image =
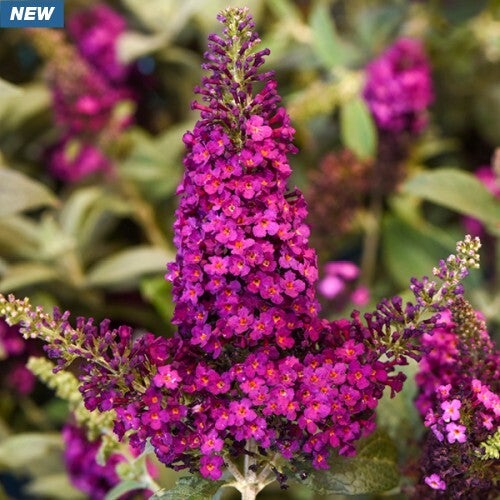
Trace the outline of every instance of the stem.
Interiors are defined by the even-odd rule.
[[[135,186],[129,182],[123,179],[120,179],[120,186],[123,192],[130,202],[133,208],[133,216],[141,227],[150,243],[161,248],[170,248],[166,238],[159,228],[156,222],[154,212],[152,208],[147,202],[143,200]]]
[[[32,423],[40,429],[46,431],[54,431],[54,426],[49,422],[45,413],[28,397],[21,397],[19,400],[19,404],[23,411],[23,414],[26,415],[30,422]]]
[[[261,488],[259,486],[254,468],[256,464],[255,455],[256,450],[256,446],[255,441],[251,440],[248,443],[248,454],[245,454],[244,459],[244,471],[245,483],[241,491],[242,495],[242,500],[254,500]]]
[[[255,500],[259,492],[265,488],[269,484],[275,480],[272,476],[272,460],[269,461],[258,474],[255,470],[257,463],[257,448],[254,440],[249,440],[247,447],[247,453],[244,457],[243,470],[242,474],[236,465],[226,458],[227,468],[236,480],[224,486],[231,486],[237,489],[241,494],[242,500]]]
[[[361,282],[366,285],[369,286],[372,282],[375,269],[378,246],[379,246],[381,220],[382,218],[382,197],[377,193],[373,193],[369,210],[370,217],[367,225],[363,248],[363,252],[361,264]]]

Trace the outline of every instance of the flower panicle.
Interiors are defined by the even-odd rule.
[[[132,66],[120,63],[117,53],[117,40],[126,28],[126,21],[119,13],[104,5],[98,4],[75,13],[68,20],[68,38],[61,30],[43,29],[26,30],[36,50],[46,61],[46,77],[52,96],[55,123],[60,126],[62,132],[58,141],[46,150],[47,163],[53,175],[66,182],[76,182],[92,174],[110,174],[114,169],[112,147],[117,138],[132,121],[135,95],[128,81]]]
[[[383,53],[366,67],[366,81],[363,94],[379,128],[383,131],[397,134],[408,133],[420,133],[426,127],[428,120],[427,109],[433,100],[433,89],[430,65],[423,47],[419,41],[409,38],[400,38]]]
[[[435,490],[445,490],[450,498],[467,498],[471,495],[483,498],[492,498],[495,481],[495,444],[499,442],[495,435],[500,424],[500,398],[498,381],[500,377],[500,355],[489,335],[483,317],[460,295],[449,308],[441,313],[441,323],[432,331],[422,337],[422,348],[423,354],[416,380],[419,392],[416,399],[416,406],[425,421],[425,425],[429,430],[425,438],[421,468],[425,484]],[[466,249],[465,257],[472,257],[468,264],[475,268],[477,257]],[[430,473],[441,477],[442,483],[428,480]],[[456,272],[463,276],[465,267],[458,265]],[[425,488],[423,483],[417,489]],[[422,495],[430,492],[422,490]]]
[[[95,333],[95,327],[92,319],[77,318],[77,327],[73,328],[69,322],[70,314],[68,310],[63,313],[56,307],[51,315],[47,313],[39,306],[35,307],[31,305],[29,298],[17,299],[11,294],[7,299],[0,293],[0,313],[4,316],[9,324],[21,324],[20,332],[26,338],[37,338],[47,343],[45,350],[50,358],[57,360],[57,366],[55,370],[62,370],[71,364],[76,358],[91,359],[100,358],[103,351],[108,347],[105,343],[95,344],[93,340],[99,338]],[[109,319],[101,323],[100,332],[104,334],[104,330],[109,326]],[[107,337],[109,341],[109,328]]]
[[[445,260],[441,260],[438,266],[433,269],[433,275],[441,281],[441,285],[425,277],[420,281],[413,278],[411,287],[410,288],[414,294],[418,303],[423,306],[436,310],[448,308],[450,304],[454,302],[455,298],[463,294],[463,289],[462,280],[469,274],[470,270],[479,268],[480,255],[478,253],[481,246],[480,238],[466,235],[463,241],[458,242],[456,248],[456,254],[452,254]]]
[[[373,336],[371,340],[381,353],[404,364],[407,356],[419,361],[424,351],[420,342],[422,336],[431,332],[440,325],[440,313],[452,307],[456,309],[458,315],[461,306],[464,302],[462,281],[469,274],[469,270],[478,268],[480,257],[478,251],[481,245],[479,238],[466,235],[463,241],[458,242],[456,247],[457,253],[451,255],[445,260],[441,260],[438,267],[434,268],[433,273],[441,282],[440,284],[425,277],[420,280],[412,277],[410,288],[416,298],[414,303],[408,302],[404,304],[402,298],[397,296],[390,299],[383,299],[377,306],[374,312],[365,314],[365,318]]]

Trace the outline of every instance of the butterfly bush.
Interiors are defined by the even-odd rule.
[[[416,379],[419,390],[416,404],[430,431],[426,440],[422,462],[422,470],[427,490],[420,489],[420,493],[430,497],[444,490],[449,498],[493,498],[499,491],[494,485],[497,468],[491,458],[485,457],[482,443],[495,433],[500,424],[500,352],[496,350],[480,315],[464,299],[456,301],[444,317],[443,325],[421,339],[428,353],[422,358]]]
[[[370,298],[370,293],[367,287],[363,285],[355,286],[360,274],[360,268],[354,263],[350,261],[330,261],[323,266],[324,276],[318,283],[318,290],[321,295],[330,301],[334,301],[336,306],[341,308],[349,302],[356,306],[361,307],[367,304]]]
[[[180,200],[173,232],[178,254],[166,273],[173,286],[175,336],[169,339],[146,333],[136,337],[128,326],[113,327],[107,319],[96,326],[92,319],[77,318],[73,327],[67,313],[55,309],[51,315],[23,300],[0,297],[0,311],[11,323],[22,322],[24,336],[44,338],[48,356],[56,362],[55,372],[65,370],[75,359],[81,359],[80,389],[87,411],[114,412],[114,433],[137,450],[152,449],[163,464],[174,469],[188,469],[216,481],[227,468],[234,476],[239,490],[244,479],[234,464],[239,456],[251,457],[260,478],[275,472],[280,483],[286,479],[279,464],[290,460],[296,468],[328,469],[331,454],[353,456],[356,442],[375,429],[375,408],[387,387],[393,395],[400,390],[406,377],[396,368],[422,356],[419,339],[439,326],[439,313],[462,295],[461,281],[470,268],[477,267],[479,242],[468,238],[457,246],[457,253],[435,269],[436,282],[428,278],[412,281],[415,303],[404,303],[400,297],[382,301],[374,312],[332,322],[320,318],[315,288],[318,275],[315,252],[308,244],[307,208],[300,190],[287,188],[291,170],[287,155],[297,151],[292,143],[294,130],[281,103],[273,73],[260,71],[269,50],[256,50],[259,39],[246,9],[227,9],[217,17],[224,26],[222,35],[211,34],[203,68],[208,72],[197,91],[201,99],[192,105],[201,115],[193,130],[183,135],[186,148],[184,176],[178,190]]]
[[[63,181],[75,182],[95,173],[108,173],[112,171],[112,162],[105,150],[112,139],[129,125],[132,119],[130,105],[133,94],[126,81],[130,73],[130,67],[119,62],[116,53],[117,38],[125,29],[125,20],[109,7],[98,4],[90,8],[78,12],[68,19],[68,32],[75,42],[74,46],[59,32],[52,30],[32,30],[30,34],[38,50],[47,60],[46,76],[51,90],[55,123],[61,131],[61,138],[47,151],[47,162],[52,173]]]
[[[420,41],[409,38],[400,38],[367,66],[366,71],[366,81],[363,94],[379,128],[384,131],[395,133],[408,132],[420,133],[427,124],[427,109],[433,100],[433,93],[430,66],[423,47]]]
[[[100,465],[97,461],[97,457],[101,444],[100,440],[93,441],[89,441],[85,431],[74,424],[67,423],[62,430],[62,434],[64,447],[64,462],[71,482],[76,488],[84,493],[89,494],[94,500],[104,500],[108,491],[118,484],[120,479],[115,469],[118,464],[125,459],[119,454],[113,454],[107,461],[105,465]]]
[[[41,351],[40,345],[36,342],[30,342],[23,340],[19,333],[19,327],[15,326],[10,326],[2,319],[0,319],[0,373],[2,376],[1,386],[20,394],[26,395],[32,392],[35,386],[36,378],[25,365],[28,357]]]
[[[92,6],[76,12],[68,20],[68,31],[82,57],[100,73],[110,83],[117,85],[124,85],[131,73],[131,66],[124,64],[118,59],[117,46],[118,38],[126,31],[127,25],[124,17],[106,4],[96,4]]]
[[[86,494],[93,500],[105,500],[109,492],[122,481],[122,476],[128,474],[130,478],[134,477],[130,463],[136,458],[135,450],[123,446],[119,449],[110,450],[105,458],[103,451],[107,446],[102,435],[90,440],[87,429],[76,424],[72,419],[62,428],[62,434],[64,450],[63,455],[64,463],[70,480],[74,487]],[[148,498],[152,495],[152,491],[148,489],[142,489],[138,487],[118,497],[123,500],[138,498]],[[150,461],[146,460],[144,466],[148,474],[154,477],[157,476],[157,470]]]
[[[350,150],[343,150],[338,152],[329,152],[321,159],[318,169],[311,169],[309,175],[309,185],[306,195],[309,207],[308,221],[311,226],[311,240],[320,255],[320,258],[329,259],[343,236],[352,230],[356,214],[362,206],[367,194],[369,185],[368,177],[372,174],[372,166],[369,162],[359,160]],[[335,227],[335,239],[331,235],[331,227]]]

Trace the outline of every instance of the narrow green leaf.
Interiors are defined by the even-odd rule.
[[[460,24],[466,22],[486,9],[488,4],[495,5],[497,2],[488,2],[488,0],[476,0],[472,2],[468,0],[455,0],[451,5],[447,2],[443,2],[442,11],[444,15],[451,23]]]
[[[408,6],[404,4],[400,5],[391,4],[393,5],[378,5],[364,8],[356,15],[353,25],[360,43],[370,51],[376,53],[389,44],[390,40],[394,39],[407,13]]]
[[[0,102],[10,98],[14,96],[18,96],[22,94],[22,89],[19,87],[7,81],[0,77]]]
[[[199,8],[200,0],[184,0],[182,3],[177,0],[149,0],[145,2],[141,0],[122,0],[126,7],[149,29],[156,33],[162,33],[165,37],[166,42],[170,40],[183,28],[194,11]]]
[[[143,489],[147,487],[145,483],[133,480],[126,480],[119,483],[106,494],[105,500],[117,500],[123,495],[134,490]]]
[[[141,281],[140,289],[141,293],[154,307],[163,319],[168,322],[172,319],[173,313],[173,304],[172,300],[168,300],[168,298],[171,294],[171,284],[165,280],[163,276],[155,277],[147,278]]]
[[[311,469],[307,469],[308,477],[304,481],[297,479],[300,483],[321,494],[326,495],[334,494],[355,495],[388,491],[396,487],[399,483],[399,472],[397,464],[397,451],[394,444],[386,434],[381,432],[377,432],[358,443],[357,456],[349,458],[338,456],[330,460],[331,469],[326,471]]]
[[[302,23],[302,18],[301,13],[299,9],[295,3],[289,0],[267,0],[267,4],[269,8],[273,13],[275,17],[276,17],[282,21],[286,20],[291,21],[298,23]]]
[[[37,114],[49,108],[51,97],[48,86],[42,83],[36,82],[19,88],[22,92],[9,92],[5,99],[0,99],[0,122],[2,125],[2,131],[16,130],[22,124]]]
[[[38,208],[44,206],[53,206],[57,204],[57,199],[44,185],[33,180],[22,173],[9,169],[0,167],[0,217],[13,214],[27,210]]]
[[[124,33],[118,38],[117,47],[117,52],[119,60],[124,63],[129,63],[140,57],[151,53],[165,46],[167,39],[165,35],[161,33],[157,34],[149,35],[137,32],[128,31]]]
[[[83,257],[88,259],[97,247],[97,243],[113,227],[119,217],[125,216],[131,212],[130,204],[124,200],[98,186],[91,186],[76,190],[66,201],[59,214],[59,219],[61,227],[65,233],[74,237]]]
[[[341,109],[340,123],[342,142],[362,159],[367,159],[372,158],[376,155],[377,141],[377,135],[375,126],[371,115],[365,103],[359,96],[342,104]]]
[[[173,488],[169,490],[161,490],[156,492],[149,500],[176,500],[180,499],[187,500],[206,500],[212,497],[225,482],[226,481],[213,481],[202,478],[198,476],[186,476],[178,479]]]
[[[389,214],[384,220],[382,238],[382,253],[384,264],[393,280],[401,287],[407,288],[411,276],[422,276],[427,275],[437,262],[449,253],[450,246],[440,240],[430,226],[423,224],[412,224],[401,218]]]
[[[131,135],[134,145],[126,161],[122,162],[119,166],[122,175],[139,186],[141,190],[149,197],[155,199],[163,199],[174,192],[182,175],[181,162],[181,155],[184,148],[181,138],[185,131],[191,127],[192,122],[186,122],[177,127],[173,127],[159,137],[153,138],[141,131],[135,129]]]
[[[0,291],[4,293],[21,288],[54,280],[58,277],[57,271],[51,266],[39,263],[31,262],[8,265],[0,281]]]
[[[327,5],[321,3],[317,3],[310,16],[310,25],[312,33],[312,42],[315,53],[322,64],[328,69],[338,66],[346,65],[355,60],[356,55],[353,48],[345,43],[339,36],[336,30]]]
[[[81,492],[73,487],[70,482],[67,473],[61,472],[62,473],[57,473],[40,476],[31,481],[25,489],[29,493],[38,497],[49,498],[55,500],[66,500],[70,498],[73,500],[82,500],[87,497]]]
[[[76,244],[74,238],[64,232],[52,213],[45,213],[41,219],[39,224],[40,230],[40,240],[39,257],[42,259],[46,259],[54,261],[74,250]]]
[[[98,202],[105,194],[102,188],[98,186],[91,186],[89,187],[84,187],[77,190],[67,199],[59,214],[59,219],[61,226],[66,233],[74,236],[78,234],[81,226],[88,212],[94,204]]]
[[[0,464],[6,465],[10,468],[24,467],[30,463],[43,459],[52,449],[62,449],[62,444],[61,435],[53,433],[23,433],[11,436],[0,442]]]
[[[126,285],[137,282],[142,276],[152,273],[164,273],[165,271],[167,262],[173,260],[173,256],[165,250],[161,248],[150,246],[137,246],[120,252],[104,259],[95,265],[88,274],[87,279],[87,284],[93,286]]]
[[[415,451],[414,447],[416,442],[422,434],[424,430],[421,417],[415,406],[415,399],[417,392],[415,377],[419,367],[417,362],[410,359],[408,365],[399,368],[407,377],[402,391],[393,398],[389,397],[390,392],[388,387],[386,387],[386,393],[377,406],[377,427],[386,431],[394,441],[397,446],[399,457],[409,459],[412,452]]]
[[[500,200],[496,199],[479,180],[470,173],[451,168],[441,168],[433,171],[421,173],[409,179],[402,187],[403,191],[463,214],[474,217],[496,230],[500,230]]]
[[[40,230],[39,225],[31,218],[20,215],[12,215],[12,216],[0,218],[0,253],[5,256],[10,255],[17,257],[36,257],[38,254]]]

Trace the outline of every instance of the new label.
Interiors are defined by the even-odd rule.
[[[37,0],[33,1],[25,0],[0,0],[0,28],[60,28],[64,27],[64,0]]]

